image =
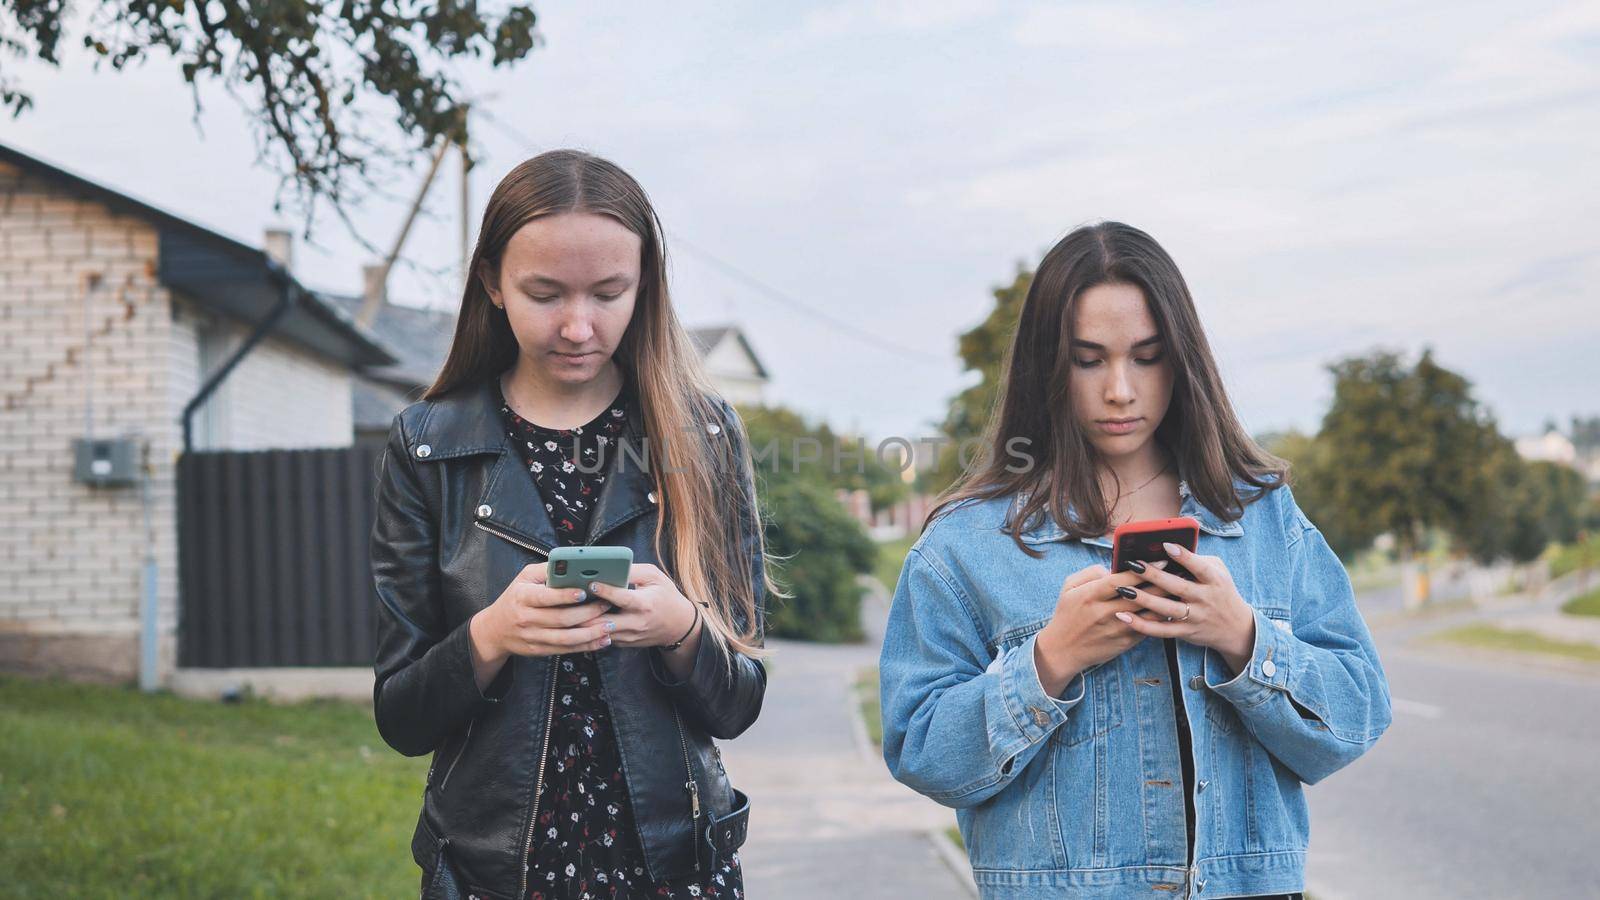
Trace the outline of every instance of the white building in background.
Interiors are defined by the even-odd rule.
[[[1575,447],[1571,440],[1557,430],[1552,429],[1541,435],[1518,438],[1515,442],[1515,449],[1523,459],[1531,461],[1549,461],[1577,467],[1578,455]]]
[[[718,392],[734,405],[762,405],[765,401],[765,387],[771,378],[742,331],[736,325],[723,326],[689,329],[691,338],[700,354],[704,368]]]

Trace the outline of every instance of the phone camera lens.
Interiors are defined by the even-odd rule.
[[[557,575],[565,575],[567,572],[567,560],[559,560],[554,563],[554,573]]]

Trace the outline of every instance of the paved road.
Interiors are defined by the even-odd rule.
[[[1524,613],[1501,603],[1500,608],[1438,620],[1381,627],[1374,632],[1395,702],[1395,723],[1370,753],[1309,791],[1313,830],[1307,880],[1319,900],[1379,898],[1545,898],[1600,897],[1600,688],[1600,668],[1521,663],[1464,649],[1422,648],[1409,640],[1467,619],[1489,617],[1505,622]],[[1527,614],[1541,614],[1555,599],[1528,605]]]
[[[893,781],[875,748],[867,749],[855,717],[852,684],[861,667],[875,665],[881,637],[869,620],[869,639],[862,645],[833,646],[774,641],[771,677],[761,717],[748,733],[723,746],[732,778],[752,799],[750,838],[741,854],[747,889],[754,900],[813,900],[817,898],[915,898],[919,900],[971,900],[970,875],[964,880],[942,859],[928,833],[954,824],[954,814]]]

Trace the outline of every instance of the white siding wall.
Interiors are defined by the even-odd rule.
[[[196,449],[258,449],[350,446],[353,438],[352,379],[346,368],[277,338],[267,337],[246,356],[198,412],[193,423]],[[202,333],[211,344],[204,352],[212,366],[206,377],[235,351],[249,333],[248,326],[210,315],[181,299],[173,331],[170,361],[173,371],[172,416],[181,417],[183,408],[203,383],[200,372]]]

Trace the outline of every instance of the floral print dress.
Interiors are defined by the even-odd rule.
[[[593,652],[556,656],[556,699],[528,876],[529,892],[525,900],[622,900],[634,898],[707,898],[737,900],[744,897],[740,862],[736,852],[718,871],[653,883],[647,874],[623,774],[617,740]],[[501,410],[506,428],[536,484],[561,545],[583,544],[605,478],[606,462],[626,428],[628,386],[603,412],[585,425],[568,429],[549,429],[518,416],[502,397]]]

